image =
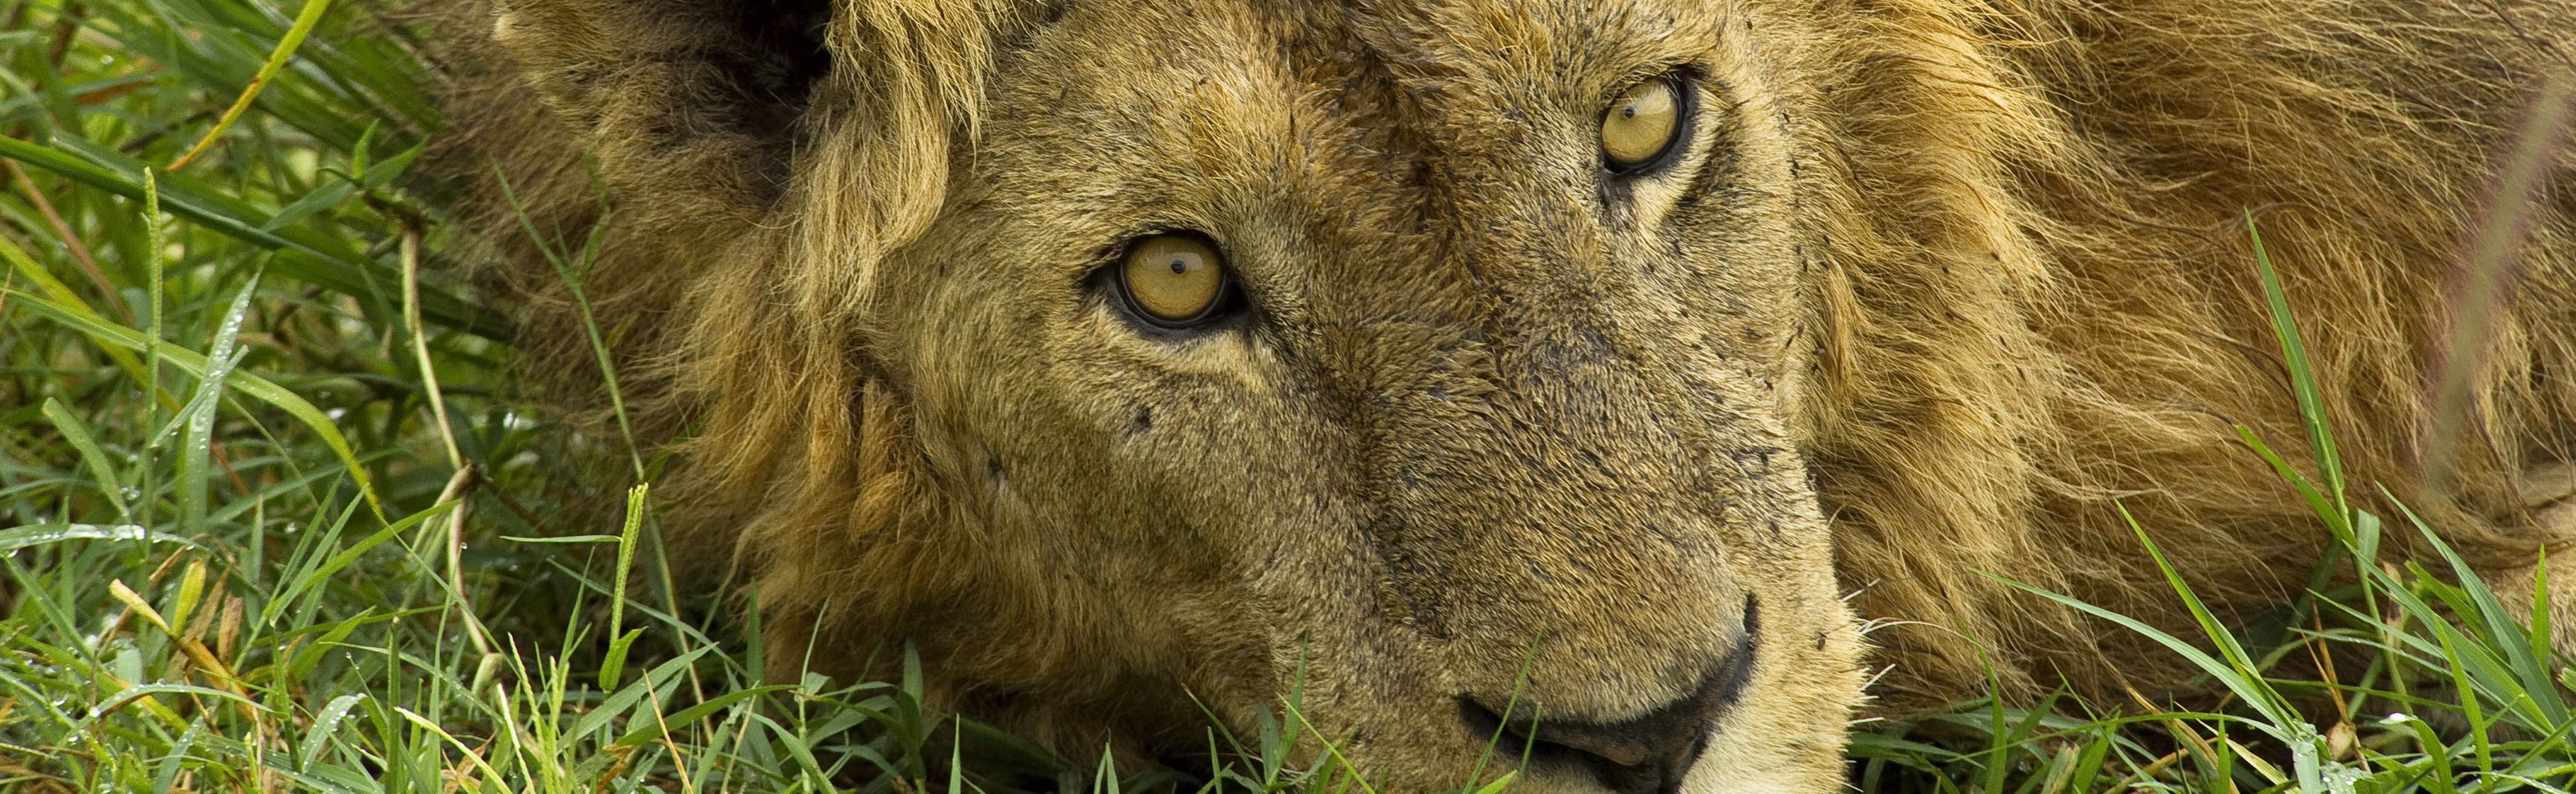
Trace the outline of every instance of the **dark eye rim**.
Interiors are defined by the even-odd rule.
[[[1677,122],[1673,134],[1655,154],[1631,164],[1622,164],[1613,159],[1605,148],[1599,147],[1601,168],[1605,176],[1620,179],[1633,179],[1666,170],[1687,150],[1694,136],[1698,113],[1698,97],[1693,76],[1688,69],[1676,69],[1650,79],[1664,82],[1675,95]]]
[[[1243,313],[1248,304],[1223,247],[1205,233],[1183,229],[1157,229],[1136,234],[1109,248],[1105,263],[1094,270],[1094,280],[1105,293],[1107,301],[1124,319],[1144,330],[1160,335],[1189,334],[1210,330]],[[1160,317],[1139,304],[1128,284],[1126,263],[1136,247],[1157,237],[1182,237],[1195,240],[1218,254],[1219,283],[1217,296],[1197,313],[1187,318],[1171,319]]]

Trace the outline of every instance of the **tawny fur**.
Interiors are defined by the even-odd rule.
[[[1991,669],[2018,698],[2067,682],[2086,692],[2175,691],[2188,672],[2151,642],[1998,583],[2017,580],[2176,629],[2190,622],[2120,515],[2123,506],[2206,600],[2242,620],[2296,595],[2329,538],[2297,495],[2238,439],[2241,425],[2306,473],[2314,470],[2254,269],[2250,213],[2300,322],[2358,501],[2396,523],[2383,486],[2501,582],[2524,582],[2537,552],[2576,557],[2576,294],[2576,187],[2564,131],[2525,123],[2547,84],[2576,85],[2576,10],[2549,0],[2028,0],[1742,1],[1621,10],[1605,32],[1676,20],[1741,96],[1747,157],[1776,152],[1784,179],[1745,188],[1794,211],[1733,230],[1793,264],[1798,305],[1748,333],[1764,360],[1746,361],[1830,526],[1834,570],[1861,618],[1908,622],[1870,635],[1885,707],[1933,705],[1981,690]],[[450,173],[474,189],[484,234],[525,299],[530,369],[596,390],[571,297],[512,212],[568,250],[606,223],[585,296],[615,340],[628,411],[652,437],[682,439],[667,483],[673,525],[744,554],[782,650],[841,674],[887,640],[920,641],[955,703],[997,709],[1075,746],[1191,709],[1138,705],[1192,690],[1236,709],[1270,694],[1207,671],[1261,663],[1258,637],[1223,647],[1120,646],[1134,592],[1080,605],[1002,529],[975,480],[987,462],[936,409],[962,379],[990,389],[1084,389],[962,357],[932,377],[908,364],[937,354],[883,347],[931,318],[909,313],[929,277],[879,267],[949,251],[931,230],[982,212],[978,152],[1035,145],[988,138],[1009,98],[1066,8],[1005,1],[847,0],[816,16],[821,53],[762,54],[795,36],[736,20],[787,6],[634,0],[457,3],[442,9],[457,72]],[[1501,42],[1605,4],[1385,2],[1261,14],[1207,10],[1176,43],[1230,42],[1293,73],[1311,29],[1341,30],[1391,61],[1381,93],[1277,107],[1222,78],[1200,94],[1210,129],[1265,114],[1324,113],[1356,140],[1568,63],[1461,52],[1485,29]],[[1179,23],[1163,4],[1075,3],[1072,16]],[[2462,308],[2463,288],[2500,263],[2511,271],[2500,305]],[[1358,213],[1347,224],[1450,228],[1434,209]],[[1332,155],[1246,143],[1203,149],[1215,161]],[[2576,566],[2553,578],[2559,616],[2576,616]],[[2519,144],[2539,147],[2538,171],[2500,174]],[[1814,698],[1848,703],[1845,678],[1818,678]],[[1240,20],[1303,18],[1307,34]],[[1492,165],[1456,145],[1460,174]],[[1415,72],[1391,52],[1458,69]],[[2455,366],[2465,387],[2446,397],[2440,379]],[[1355,360],[1410,351],[1333,350]],[[1133,709],[1105,722],[1085,708]]]

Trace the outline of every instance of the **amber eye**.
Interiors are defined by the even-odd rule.
[[[1186,327],[1214,318],[1226,304],[1231,289],[1221,254],[1205,241],[1192,236],[1165,234],[1146,238],[1133,245],[1117,269],[1117,285],[1144,320],[1167,327]]]
[[[1678,146],[1685,120],[1684,100],[1680,78],[1667,76],[1643,81],[1625,90],[1604,113],[1601,126],[1601,141],[1606,166],[1615,173],[1633,174],[1662,163]]]

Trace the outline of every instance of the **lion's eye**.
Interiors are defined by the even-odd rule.
[[[1145,238],[1132,246],[1117,269],[1117,285],[1143,320],[1172,328],[1188,327],[1217,317],[1228,302],[1230,280],[1219,252],[1206,242],[1195,237],[1169,234]]]
[[[1613,172],[1625,175],[1638,173],[1663,163],[1678,149],[1685,122],[1684,93],[1680,77],[1666,76],[1643,81],[1625,90],[1605,112],[1601,124],[1601,144],[1606,167]]]

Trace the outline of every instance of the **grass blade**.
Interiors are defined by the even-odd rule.
[[[346,438],[323,412],[301,397],[254,374],[240,373],[233,375],[241,391],[287,412],[313,430],[341,461],[380,520],[385,515],[367,474]],[[64,306],[25,292],[9,289],[5,294],[22,301],[42,314],[97,339],[138,351],[151,350],[165,360],[202,378],[214,367],[203,355],[166,342],[146,344],[144,335],[109,322],[83,309]]]
[[[211,146],[223,132],[231,127],[261,91],[276,75],[329,8],[329,0],[307,0],[297,19],[251,82],[219,119],[190,150],[171,163],[166,170],[178,171]]]

